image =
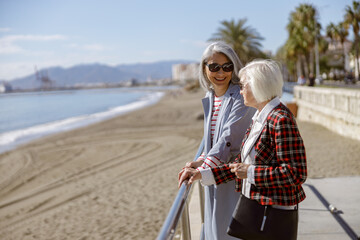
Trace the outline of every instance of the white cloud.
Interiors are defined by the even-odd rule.
[[[9,35],[2,38],[0,38],[0,40],[9,41],[13,42],[16,41],[48,41],[59,40],[63,40],[67,39],[67,37],[63,35],[58,34],[56,35]]]
[[[24,50],[20,47],[14,44],[13,42],[0,39],[0,54],[7,54],[18,53],[22,51]]]
[[[158,51],[154,50],[154,51],[147,50],[142,52],[144,56],[165,56],[170,55],[173,53],[170,51]]]
[[[10,63],[4,62],[0,62],[0,81],[5,80],[10,81],[15,79],[16,78],[24,77],[34,73],[35,71],[35,66],[39,69],[43,69],[45,68],[57,66],[66,67],[73,65],[74,64],[67,64],[69,65],[64,64],[61,58],[58,58],[54,59],[45,59],[37,61],[31,61],[33,60],[26,61],[8,62]]]
[[[100,44],[88,44],[82,45],[75,43],[71,43],[66,46],[74,49],[89,51],[102,51],[106,49],[106,47],[104,45]]]
[[[103,45],[99,44],[86,44],[88,45],[84,45],[83,48],[84,50],[97,51],[102,51],[106,48]]]
[[[185,39],[181,39],[180,42],[183,43],[192,45],[192,46],[204,48],[208,46],[209,44],[209,42],[207,42],[199,40],[193,40]]]
[[[34,73],[34,64],[32,64],[25,62],[20,62],[16,63],[1,63],[0,66],[0,79],[3,80],[8,80],[13,79],[18,77],[22,77],[26,75]]]
[[[74,66],[80,64],[91,64],[96,62],[99,63],[117,65],[119,60],[119,56],[115,55],[116,56],[110,55],[111,56],[105,55],[105,56],[98,52],[90,52],[85,54],[77,51],[62,51],[62,54],[46,54],[45,51],[43,55],[39,55],[35,57],[32,56],[30,59],[22,58],[22,60],[10,61],[4,58],[0,58],[0,80],[6,80],[10,81],[16,78],[23,77],[34,73],[35,66],[37,66],[37,69],[41,69],[58,66],[66,68]]]
[[[9,28],[0,28],[0,33],[5,32],[9,32],[12,30]]]
[[[65,46],[65,47],[74,48],[79,48],[79,45],[75,43],[71,43],[66,45]]]
[[[58,35],[11,35],[5,36],[0,38],[0,54],[10,54],[22,52],[25,50],[17,44],[17,42],[22,41],[50,41],[63,40],[67,39],[67,37],[62,35],[56,34]]]

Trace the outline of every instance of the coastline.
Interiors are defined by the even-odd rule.
[[[168,92],[157,104],[85,127],[44,137],[19,147],[15,150],[0,154],[0,239],[155,239],[163,223],[177,193],[177,173],[186,163],[194,158],[203,134],[203,122],[196,119],[202,112],[201,99],[206,94],[201,90],[194,93],[182,91]],[[298,122],[301,134],[304,140],[307,154],[309,178],[321,178],[360,175],[360,163],[358,155],[360,148],[360,142],[342,137],[318,125],[306,122]]]
[[[128,103],[124,103],[115,107],[109,106],[106,108],[95,107],[96,111],[85,113],[68,114],[66,111],[61,113],[61,118],[55,118],[39,123],[33,122],[32,125],[28,126],[26,120],[23,124],[22,128],[12,130],[5,132],[0,132],[0,153],[15,149],[19,146],[40,138],[56,133],[67,131],[86,126],[109,119],[155,104],[163,97],[165,89],[150,89],[139,88],[130,90],[134,92],[139,91],[146,92],[143,97],[134,101]],[[44,93],[33,93],[30,95],[40,95]],[[8,120],[10,123],[12,120],[16,122],[17,119]],[[96,91],[104,91],[103,89]],[[109,90],[113,92],[113,89]],[[116,94],[122,94],[120,92]]]

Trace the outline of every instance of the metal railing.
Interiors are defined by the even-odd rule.
[[[174,237],[179,222],[181,218],[182,231],[181,232],[183,240],[191,240],[191,235],[190,224],[188,206],[188,196],[192,186],[192,184],[189,184],[186,179],[182,184],[175,199],[164,223],[158,235],[157,240],[170,240]],[[202,188],[199,183],[199,188],[201,215],[201,222],[203,225],[204,219],[204,200]],[[200,156],[203,150],[204,142],[203,140],[199,147],[196,155],[194,161]]]

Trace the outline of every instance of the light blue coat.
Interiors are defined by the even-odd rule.
[[[227,163],[233,160],[239,153],[242,140],[256,110],[244,105],[243,98],[240,93],[240,86],[231,84],[228,89],[223,98],[213,138],[213,142],[211,142],[211,116],[213,104],[214,92],[208,92],[202,101],[204,110],[204,148],[205,156],[210,155],[215,156],[223,162]],[[235,192],[235,181],[231,181],[220,185],[204,186],[205,200],[205,209],[204,230],[206,240],[217,240],[236,239],[227,235],[226,231],[236,204],[240,193]]]

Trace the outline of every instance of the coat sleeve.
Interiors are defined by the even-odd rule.
[[[228,163],[223,165],[219,166],[211,169],[212,173],[213,173],[214,179],[217,185],[228,182],[235,179],[236,177],[237,176],[233,173],[232,173]]]
[[[268,120],[270,132],[270,138],[274,143],[271,151],[275,151],[274,158],[276,158],[276,164],[272,164],[269,166],[259,165],[255,166],[255,185],[258,187],[274,188],[283,187],[293,187],[301,184],[305,182],[307,175],[307,168],[305,150],[304,144],[295,121],[291,115],[275,115],[272,119]],[[259,158],[266,158],[269,149],[259,149]]]
[[[237,97],[233,99],[233,103],[232,108],[226,122],[223,126],[222,133],[219,137],[217,142],[211,149],[206,156],[213,156],[218,159],[223,163],[227,163],[240,152],[240,146],[246,131],[249,126],[250,126],[253,114],[254,114],[256,109],[245,106],[242,97],[239,92]]]

